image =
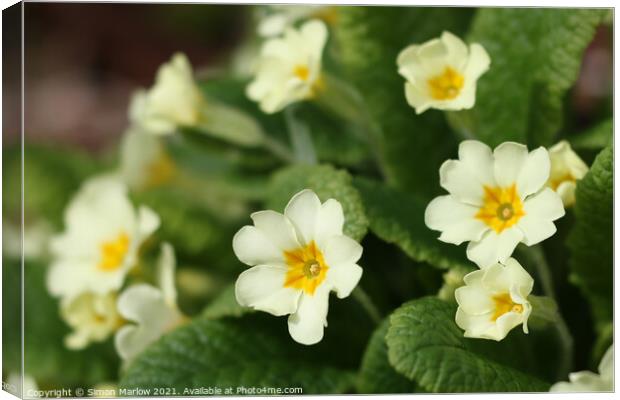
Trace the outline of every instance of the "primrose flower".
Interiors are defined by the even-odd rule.
[[[464,277],[465,286],[456,289],[455,297],[459,306],[455,317],[457,325],[465,330],[464,337],[489,339],[500,341],[516,326],[523,324],[523,332],[528,333],[527,321],[532,309],[527,299],[532,290],[534,282],[532,278],[515,259],[509,258],[506,262],[505,266],[498,263],[485,269],[472,272]]]
[[[104,176],[91,179],[84,184],[65,210],[64,220],[65,231],[53,237],[50,246],[53,259],[47,278],[48,289],[53,296],[73,297],[85,292],[104,294],[120,288],[128,271],[137,262],[139,246],[159,227],[159,217],[149,208],[142,206],[135,210],[127,195],[127,187],[116,178]]]
[[[431,200],[425,211],[425,223],[429,228],[442,232],[438,240],[458,245],[466,241],[470,242],[467,248],[467,257],[483,269],[498,262],[504,263],[520,241],[530,247],[554,235],[556,228],[553,222],[564,215],[564,209],[560,197],[550,188],[544,187],[549,175],[550,163],[547,150],[541,147],[528,153],[527,148],[523,145],[511,142],[505,142],[493,150],[479,141],[467,140],[459,145],[459,160],[447,160],[440,168],[440,185],[450,193]]]
[[[247,87],[246,94],[250,99],[258,102],[262,111],[270,114],[280,111],[290,104],[313,97],[322,84],[321,71],[322,52],[327,39],[327,29],[324,23],[318,20],[312,20],[302,25],[299,30],[288,28],[282,37],[271,39],[265,42],[262,47],[255,78]]]
[[[611,345],[602,358],[598,367],[599,375],[590,371],[586,371],[574,372],[569,374],[569,382],[560,382],[556,383],[550,388],[550,392],[612,392],[614,389],[614,379],[613,366],[614,362],[613,345]]]
[[[105,294],[98,294],[86,292],[76,297],[70,298],[64,298],[61,302],[60,314],[62,318],[74,331],[65,337],[65,344],[67,348],[74,350],[79,350],[84,348],[92,342],[100,342],[106,339],[122,325],[122,319],[116,310],[116,295],[112,292]]]
[[[137,323],[123,326],[117,333],[115,337],[115,346],[121,358],[127,361],[132,359],[152,343],[181,322],[183,317],[177,306],[176,299],[176,291],[174,283],[174,273],[176,262],[173,248],[169,243],[163,243],[158,265],[158,271],[159,289],[144,283],[134,285],[125,290],[118,298],[118,311],[125,319]]]
[[[180,126],[194,126],[198,124],[203,103],[203,98],[194,80],[191,66],[185,54],[176,53],[169,62],[162,65],[158,70],[154,86],[148,90],[138,90],[132,98],[129,110],[129,118],[132,124],[138,127],[143,131],[151,134],[160,135],[172,134]]]
[[[122,138],[120,154],[121,161],[120,174],[123,180],[130,188],[138,190],[159,186],[169,181],[174,177],[176,170],[174,163],[170,157],[166,152],[164,147],[159,138],[152,135],[130,130]]]
[[[405,88],[406,101],[420,114],[430,108],[445,110],[455,110],[468,109],[474,107],[476,94],[476,84],[479,77],[489,69],[490,58],[487,52],[480,44],[474,43],[468,47],[461,39],[449,32],[443,32],[440,38],[436,38],[419,45],[410,45],[400,52],[397,58],[398,72],[406,79]]]
[[[313,191],[306,189],[293,196],[282,214],[272,211],[259,211],[250,215],[255,226],[245,226],[233,237],[233,249],[240,261],[252,267],[241,274],[237,280],[235,288],[236,298],[239,304],[279,316],[291,314],[288,320],[289,333],[295,341],[308,345],[317,343],[322,339],[327,320],[329,294],[333,289],[339,298],[345,298],[351,293],[361,278],[362,270],[356,263],[362,255],[362,248],[357,242],[343,234],[344,215],[340,203],[332,198],[322,203]]]
[[[293,26],[298,21],[309,18],[315,18],[320,19],[329,24],[334,24],[337,18],[336,12],[337,8],[333,6],[305,5],[272,5],[268,7],[273,12],[261,19],[258,28],[259,35],[265,37],[271,37],[280,35],[288,28]]]
[[[575,197],[576,181],[582,179],[588,171],[588,167],[583,161],[572,149],[570,145],[567,141],[561,141],[549,149],[549,153],[551,164],[551,170],[547,186],[556,191],[561,197],[565,207],[569,207],[575,203]]]

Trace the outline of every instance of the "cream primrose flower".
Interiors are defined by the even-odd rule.
[[[258,32],[260,36],[267,37],[271,37],[281,35],[287,28],[291,27],[297,22],[304,19],[317,18],[322,20],[329,24],[335,23],[337,16],[337,8],[333,6],[305,5],[272,5],[268,7],[271,12],[267,16],[262,17],[258,25]]]
[[[465,331],[464,337],[490,339],[499,341],[505,338],[509,331],[523,323],[523,332],[528,333],[527,321],[532,310],[527,298],[531,293],[534,282],[532,278],[515,259],[509,258],[504,265],[498,263],[487,268],[469,273],[464,278],[465,286],[460,287],[455,290],[455,298],[459,306],[455,318],[457,325]]]
[[[98,294],[89,292],[85,292],[75,297],[64,297],[61,302],[60,314],[62,318],[74,331],[65,337],[65,346],[70,349],[75,350],[79,350],[85,348],[92,342],[102,342],[121,326],[122,320],[116,308],[116,294],[112,292],[105,294]]]
[[[122,285],[126,274],[137,262],[139,246],[158,228],[160,222],[159,217],[149,208],[142,206],[135,210],[128,197],[126,186],[116,178],[111,176],[103,176],[90,179],[84,183],[66,209],[64,217],[65,231],[51,238],[50,248],[53,259],[47,278],[48,289],[52,295],[72,298],[84,292],[103,294],[119,289]]]
[[[289,333],[295,341],[309,346],[322,340],[327,320],[329,293],[334,290],[339,299],[349,296],[361,278],[362,268],[356,264],[364,250],[357,242],[343,234],[344,215],[340,203],[333,198],[322,203],[313,191],[306,189],[293,196],[282,214],[270,210],[255,212],[251,216],[255,226],[245,226],[233,237],[233,250],[240,261],[252,267],[243,272],[236,281],[235,291],[238,304],[280,316],[290,314],[288,321]]]
[[[549,155],[551,163],[551,169],[549,179],[546,185],[556,191],[561,197],[565,207],[569,207],[575,203],[575,197],[576,181],[582,179],[588,171],[588,167],[583,161],[572,149],[570,145],[567,141],[561,141],[549,149]]]
[[[479,77],[489,69],[490,57],[484,48],[479,43],[473,43],[469,47],[459,38],[449,32],[444,31],[440,38],[436,38],[419,45],[410,45],[400,52],[397,58],[398,73],[406,79],[405,88],[405,93],[408,104],[419,114],[430,108],[445,110],[454,110],[469,109],[474,106],[476,94],[476,83]]]
[[[613,350],[614,346],[612,344],[601,359],[598,367],[599,375],[590,371],[586,371],[574,372],[569,374],[569,382],[558,382],[551,386],[550,392],[612,392],[614,389],[614,374],[613,370],[614,358]]]
[[[460,143],[458,160],[446,160],[439,169],[440,184],[450,194],[437,197],[430,202],[425,211],[425,223],[431,229],[442,232],[438,240],[458,245],[466,241],[470,242],[467,248],[467,257],[483,269],[498,262],[504,263],[512,254],[519,241],[530,247],[552,236],[557,231],[553,222],[564,215],[564,209],[560,197],[550,188],[544,187],[549,175],[550,162],[547,150],[542,147],[529,152],[525,146],[512,142],[506,142],[496,147],[494,151],[480,141],[468,140]]]
[[[204,100],[194,80],[191,66],[185,54],[178,53],[173,56],[169,62],[162,65],[158,70],[154,86],[148,90],[140,89],[134,94],[129,107],[129,118],[131,123],[147,133],[158,135],[172,134],[179,126],[194,126],[198,124]]]
[[[178,309],[176,301],[177,295],[174,282],[174,276],[176,264],[173,246],[168,243],[163,243],[158,263],[158,274],[159,288],[143,283],[134,285],[125,290],[119,297],[117,306],[120,314],[127,320],[137,323],[123,326],[115,335],[115,346],[120,357],[126,361],[130,361],[152,343],[158,339],[165,333],[175,327],[183,320],[184,316]]]
[[[290,104],[313,97],[318,89],[322,86],[321,69],[322,54],[328,35],[326,25],[321,20],[312,20],[303,24],[299,30],[288,28],[282,37],[271,39],[265,42],[262,47],[255,78],[246,88],[246,94],[252,100],[258,102],[262,111],[269,114],[280,111]]]
[[[124,135],[121,142],[120,159],[120,175],[122,179],[131,189],[140,190],[161,185],[171,180],[176,175],[176,168],[174,163],[170,157],[166,152],[164,147],[159,138],[152,135],[135,130],[130,129]]]

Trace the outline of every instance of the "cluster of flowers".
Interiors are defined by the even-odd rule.
[[[52,248],[55,259],[48,274],[49,292],[61,298],[61,315],[75,330],[66,340],[67,347],[77,349],[116,333],[116,346],[121,357],[128,360],[184,318],[177,308],[174,281],[175,260],[172,246],[163,243],[159,264],[159,288],[141,282],[123,289],[128,273],[140,274],[139,248],[161,223],[156,214],[146,207],[134,208],[127,197],[128,188],[141,189],[172,178],[177,173],[159,138],[185,127],[198,128],[245,145],[259,145],[265,138],[259,126],[243,112],[206,98],[197,87],[188,59],[179,53],[159,69],[154,87],[135,93],[129,111],[131,126],[123,140],[120,173],[87,181],[67,208],[65,217],[66,231],[54,238]],[[425,225],[442,233],[438,240],[458,245],[469,241],[466,254],[480,269],[464,276],[464,285],[454,291],[459,306],[455,320],[468,337],[503,340],[511,329],[521,324],[525,333],[532,306],[528,299],[535,281],[511,255],[520,242],[530,247],[552,236],[557,231],[553,222],[564,215],[564,208],[574,203],[575,182],[583,177],[588,169],[566,142],[529,152],[523,144],[505,142],[493,150],[481,142],[470,140],[460,143],[458,160],[448,160],[440,167],[440,185],[450,193],[432,200],[425,212]],[[288,328],[292,339],[307,346],[322,341],[327,320],[329,294],[333,290],[340,299],[350,295],[361,279],[362,269],[357,263],[362,254],[362,246],[342,232],[345,221],[341,204],[333,198],[323,202],[308,188],[294,195],[282,213],[267,210],[251,214],[253,225],[244,227],[233,237],[233,249],[239,260],[250,267],[237,278],[235,294],[239,304],[280,316],[289,315]],[[291,25],[303,17],[333,15],[324,9],[308,8],[301,13],[270,16],[258,29],[267,38],[258,55],[252,80],[245,92],[266,113],[276,113],[296,102],[316,99],[326,94],[328,85],[322,66],[322,54],[329,35],[324,20],[312,19],[296,29]],[[419,114],[429,109],[459,110],[475,106],[477,80],[490,68],[491,58],[480,44],[469,45],[446,31],[439,38],[406,47],[396,58],[397,71],[405,80],[405,99]]]

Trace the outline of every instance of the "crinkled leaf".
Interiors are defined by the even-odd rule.
[[[415,382],[398,373],[389,363],[388,358],[388,351],[385,339],[389,325],[389,320],[385,319],[381,324],[374,332],[369,342],[360,367],[357,386],[359,393],[366,394],[412,393],[420,391]]]
[[[356,178],[353,183],[361,195],[370,223],[370,228],[372,232],[384,241],[395,244],[403,250],[407,255],[416,260],[426,262],[440,268],[462,267],[470,269],[472,264],[465,258],[465,252],[463,248],[442,242],[437,239],[438,233],[431,230],[424,224],[424,213],[428,202],[420,200],[417,196],[399,191],[388,187],[381,183],[361,178]]]
[[[321,393],[319,394],[342,393],[352,386],[353,374],[345,370],[322,363],[304,356],[304,351],[308,349],[296,344],[289,338],[269,334],[269,330],[256,327],[251,321],[231,320],[212,320],[200,318],[167,335],[150,347],[131,364],[120,383],[121,388],[139,388],[150,389],[163,387],[176,389],[178,395],[184,395],[183,389],[206,387],[226,389],[231,386],[235,392],[237,387],[256,388],[278,388],[301,387],[304,394]]]
[[[474,339],[464,339],[462,330],[454,323],[455,306],[434,298],[429,297],[408,302],[395,311],[390,318],[390,327],[386,336],[389,360],[396,370],[415,381],[426,390],[433,392],[522,392],[547,391],[550,385],[533,376],[494,360],[490,357],[473,350],[472,342],[481,341]],[[498,346],[497,351],[501,352],[500,344],[487,341],[486,346]]]
[[[493,146],[509,140],[536,145],[550,145],[562,125],[562,100],[567,91],[575,83],[581,64],[584,50],[591,41],[605,11],[600,9],[518,8],[484,8],[479,10],[473,22],[468,41],[482,44],[491,57],[491,69],[478,80],[476,104],[473,109],[460,112],[451,116],[458,128]]]
[[[613,151],[611,147],[606,147],[596,158],[589,172],[577,184],[575,209],[575,225],[568,238],[568,244],[571,254],[569,265],[571,269],[570,280],[578,286],[589,299],[595,316],[599,322],[611,321],[613,310],[613,220]]]
[[[360,195],[352,184],[352,179],[348,171],[336,169],[328,165],[295,165],[281,169],[274,174],[270,183],[267,207],[277,211],[282,211],[292,196],[303,189],[308,188],[316,192],[322,202],[330,198],[338,200],[342,206],[345,218],[344,233],[358,241],[362,239],[367,231],[368,223]]]
[[[456,8],[388,7],[340,7],[338,15],[339,21],[334,30],[346,76],[355,85],[362,95],[367,107],[366,112],[371,120],[366,123],[376,128],[374,139],[377,143],[373,144],[389,181],[401,189],[431,195],[437,191],[436,176],[439,167],[457,145],[456,137],[452,135],[441,112],[430,110],[418,116],[406,101],[404,91],[404,80],[397,72],[396,60],[398,53],[408,45],[425,41],[440,35],[443,30],[449,30],[456,34],[462,33],[469,23],[471,9]]]

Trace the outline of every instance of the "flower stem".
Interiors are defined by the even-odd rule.
[[[544,294],[557,302],[550,268],[547,262],[543,251],[541,245],[537,245],[521,249],[523,254],[532,261],[532,263],[536,266],[537,272]],[[554,325],[561,343],[562,349],[558,372],[558,380],[565,379],[572,368],[573,362],[573,338],[559,310],[557,316],[557,321]]]
[[[353,296],[364,309],[367,313],[371,320],[377,325],[381,322],[382,318],[381,314],[376,306],[366,292],[359,286],[357,286],[352,293]]]
[[[264,148],[268,150],[273,154],[282,160],[289,163],[295,163],[295,157],[289,148],[277,140],[272,137],[268,135],[264,135],[263,140],[263,144]]]
[[[299,163],[312,165],[317,164],[317,159],[316,152],[308,126],[297,119],[294,114],[295,106],[291,106],[284,109],[285,119],[293,151],[294,160]]]

